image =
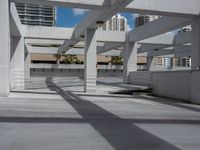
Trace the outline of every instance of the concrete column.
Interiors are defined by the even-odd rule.
[[[25,56],[24,41],[24,37],[12,37],[11,40],[11,90],[24,90],[25,84],[25,73],[24,66]]]
[[[24,65],[25,71],[25,90],[26,88],[26,84],[29,82],[30,78],[30,73],[31,69],[30,71],[31,60],[31,56],[30,52],[31,46],[30,45],[26,45],[25,48],[26,49],[25,52],[25,67]]]
[[[174,57],[172,61],[173,61],[172,64],[173,68],[176,68],[176,58]]]
[[[97,70],[96,66],[97,60],[97,49],[96,34],[96,30],[94,29],[87,29],[85,35],[86,35],[85,40],[85,61],[84,78],[84,91],[87,92],[95,92],[96,90],[96,86]]]
[[[57,60],[56,64],[59,65],[60,63],[60,59],[61,55],[60,54],[57,54],[56,58],[57,56]]]
[[[192,103],[196,103],[200,104],[200,91],[199,93],[200,85],[200,19],[197,19],[192,21],[192,38],[191,53],[192,63],[191,70],[192,68],[191,81],[191,101]]]
[[[152,71],[155,70],[155,64],[154,66],[155,57],[150,55],[152,54],[149,52],[148,51],[147,58],[147,63],[146,68],[148,71]]]
[[[28,52],[26,53],[25,54],[25,81],[30,79],[30,68],[31,62],[30,53]]]
[[[146,67],[148,71],[150,71],[152,67],[153,63],[153,61],[154,57],[150,56],[147,56],[147,63]]]
[[[128,83],[128,79],[129,75],[130,72],[137,71],[137,50],[138,48],[137,43],[133,42],[129,42],[127,39],[127,42],[125,42],[123,53],[123,81],[124,83]]]
[[[7,0],[0,0],[0,96],[8,96],[10,93],[10,27],[9,10],[9,1]]]

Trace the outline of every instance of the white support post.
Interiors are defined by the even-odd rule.
[[[129,42],[129,40],[126,40],[124,47],[123,54],[123,81],[124,83],[128,83],[129,73],[135,71],[137,71],[137,51],[138,47],[136,42]]]
[[[12,37],[11,40],[11,72],[11,90],[21,90],[23,91],[25,87],[25,77],[24,62],[25,56],[24,41],[24,37]]]
[[[0,0],[0,96],[8,96],[10,93],[10,27],[9,10],[9,1],[7,0]]]
[[[25,67],[24,65],[25,71],[25,87],[26,89],[26,84],[30,79],[30,72],[31,58],[30,59],[31,55],[30,57],[31,46],[30,45],[26,45],[25,50],[26,48],[25,55]]]
[[[152,57],[150,52],[148,52],[147,58],[147,62],[146,69],[149,71],[155,70],[153,69],[155,68],[154,63],[155,59],[153,55]]]
[[[96,86],[97,70],[96,66],[97,60],[97,49],[96,34],[96,30],[94,29],[87,29],[85,35],[85,62],[84,79],[84,91],[87,92],[95,92],[96,90]]]
[[[200,104],[200,91],[199,93],[200,85],[200,19],[195,19],[197,20],[193,20],[192,25],[192,40],[191,51],[192,65],[191,70],[192,68],[191,83],[191,102],[194,103]]]

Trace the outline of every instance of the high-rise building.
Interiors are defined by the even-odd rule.
[[[169,57],[157,57],[155,64],[157,66],[164,67],[168,68],[173,66],[172,62],[173,64],[173,58]]]
[[[26,25],[41,26],[55,26],[56,14],[55,7],[49,6],[33,5],[31,4],[17,3],[16,6],[20,19],[22,24]]]
[[[159,18],[159,16],[153,15],[138,15],[138,17],[136,17],[135,28],[136,26],[136,28],[145,24],[145,23],[152,22],[154,20]]]
[[[99,28],[102,30],[111,31],[127,31],[127,19],[123,16],[119,14],[118,14],[114,15],[114,16],[104,23],[103,27]]]
[[[177,60],[176,61],[175,66],[180,67],[191,67],[191,57],[179,57],[175,59]]]

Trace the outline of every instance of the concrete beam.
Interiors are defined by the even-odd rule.
[[[188,0],[148,0],[135,0],[130,4],[128,5],[124,11],[132,13],[145,14],[151,14],[165,16],[187,17],[191,17],[198,16],[200,13],[200,1],[198,0],[190,0],[190,2],[188,2]]]
[[[158,51],[151,51],[149,54],[150,57],[162,56],[169,55],[174,53],[174,50],[172,49],[161,49]]]
[[[177,53],[187,52],[191,51],[191,45],[178,45],[174,47],[174,52]]]
[[[157,36],[151,37],[150,38],[143,40],[137,42],[140,44],[155,44],[168,45],[172,45],[174,42],[175,34],[162,34]]]
[[[99,55],[104,56],[122,56],[122,51],[118,50],[114,50],[116,49],[112,50],[99,54]]]
[[[34,26],[24,26],[26,27],[25,38],[40,39],[60,40],[71,40],[68,42],[72,42],[73,40],[73,34],[74,29],[72,28],[68,28],[52,27]],[[97,30],[97,41],[102,42],[124,42],[125,40],[125,36],[126,32],[110,31],[105,31]],[[74,40],[74,41],[78,41],[76,40]]]
[[[175,57],[187,57],[191,55],[191,46],[189,45],[184,45],[182,46],[176,46],[173,48],[174,47],[170,48],[160,49],[158,51],[154,51],[156,50],[150,52],[150,56],[153,57],[158,56],[162,56],[166,55],[175,54]]]
[[[174,57],[182,58],[185,57],[191,57],[191,51],[187,51],[189,52],[176,53],[175,53]]]
[[[57,52],[58,48],[54,47],[40,47],[32,46],[30,47],[32,48],[28,49],[29,53],[44,54],[57,54]]]
[[[97,30],[97,41],[100,42],[113,42],[117,43],[121,42],[121,43],[123,42],[124,44],[126,36],[126,32],[122,31],[107,31]]]
[[[117,31],[105,31],[97,30],[96,33],[97,34],[96,39],[99,42],[105,42],[114,43],[118,45],[120,44],[118,43],[124,43],[125,42],[125,38],[126,32],[120,31],[121,32]],[[64,45],[63,45],[59,48],[59,52],[62,51],[66,51],[70,49],[70,45],[75,45],[80,41],[78,40],[66,40]],[[104,52],[108,50],[110,50],[116,48],[116,46],[113,48],[109,48],[110,44],[108,44],[108,49],[106,46]],[[69,45],[67,47],[63,46],[65,45]],[[121,44],[119,45],[123,45]]]
[[[157,49],[163,49],[168,47],[175,46],[175,48],[179,48],[179,49],[183,48],[187,48],[181,45],[189,43],[191,42],[191,32],[185,32],[177,35],[173,34],[164,34],[157,36],[144,40],[137,42],[141,44],[141,46],[138,50],[138,53],[143,53]]]
[[[139,41],[153,37],[164,33],[172,31],[179,28],[187,25],[191,23],[192,22],[188,19],[183,18],[167,17],[163,17],[161,18],[156,20],[152,22],[150,22],[136,29],[129,32],[129,40],[133,42],[134,41]]]
[[[141,44],[141,46],[138,50],[138,53],[145,53],[145,52],[157,50],[162,49],[168,47],[172,46],[171,45],[161,44]]]
[[[42,54],[57,54],[58,48],[54,47],[55,48],[51,47],[35,47],[29,46],[29,48],[27,48],[29,53]],[[112,50],[100,53],[97,55],[108,56],[120,56],[122,52],[120,51],[122,50],[116,50],[114,49]],[[73,48],[71,49],[64,54],[75,55],[84,55],[84,48]],[[100,46],[99,48],[101,48]]]
[[[32,45],[62,45],[64,41],[64,40],[49,39],[25,39],[25,44]]]
[[[26,26],[25,38],[38,39],[49,39],[54,40],[52,39],[61,40],[71,40],[74,29],[72,28],[68,28],[52,27],[35,26]]]
[[[21,3],[34,4],[54,6],[67,7],[75,8],[88,9],[103,10],[108,7],[110,6],[110,1],[100,0],[90,1],[92,0],[9,0],[12,2]]]
[[[186,32],[175,36],[175,34],[164,34],[157,36],[144,40],[137,42],[141,44],[142,44],[141,49],[140,48],[139,53],[143,52],[147,52],[147,50],[150,50],[159,49],[175,45],[183,44],[188,43],[190,42],[191,34],[190,32]],[[113,42],[105,43],[102,48],[102,46],[98,46],[98,54],[105,52],[109,50],[115,49],[121,46],[123,43],[125,37],[124,36],[124,32],[108,31],[110,32],[102,31],[97,31],[98,36],[97,37],[96,39],[99,41],[103,41],[106,42],[111,41]],[[26,44],[37,45],[61,45],[64,41],[63,39],[61,40],[59,35],[62,33],[58,33],[60,32],[54,34],[54,38],[58,38],[60,39],[51,39],[52,37],[51,32],[46,34],[47,35],[43,35],[43,38],[48,38],[46,39],[36,39],[36,38],[40,36],[40,32],[37,32],[36,28],[35,28],[32,30],[36,33],[34,35],[30,35],[25,41]],[[63,31],[58,28],[54,30]],[[110,36],[114,34],[116,36]],[[65,30],[66,29],[62,29],[64,30],[67,32],[69,32]],[[31,37],[35,39],[30,39],[29,38],[31,38]],[[115,42],[112,41],[117,41],[117,43]],[[63,38],[67,38],[65,37],[67,36],[63,37]],[[43,28],[47,29],[46,27]]]
[[[103,46],[98,46],[97,53],[98,55],[106,52],[117,48],[123,45],[123,43],[105,43],[105,45]]]
[[[54,47],[41,47],[37,46],[39,47],[34,46],[33,48],[31,45],[31,48],[28,48],[28,52],[30,53],[41,54],[57,54],[58,48]],[[110,49],[108,52],[108,50],[104,52],[99,53],[96,55],[111,56],[117,56],[121,55],[121,50],[117,50],[113,48],[114,49]],[[64,54],[77,55],[84,55],[84,48],[73,48],[71,49]],[[98,46],[97,48],[97,52],[98,51],[104,48],[105,47]]]
[[[153,37],[143,40],[142,40],[137,43],[144,44],[154,44],[169,45],[181,45],[189,43],[191,43],[191,31],[187,31],[189,32],[185,32],[178,34],[163,34]]]
[[[32,46],[30,50],[29,48],[29,53],[42,54],[57,54],[59,48],[55,47],[38,47],[34,46],[34,47]],[[71,49],[64,54],[79,55],[83,55],[84,53],[84,48],[73,48]]]

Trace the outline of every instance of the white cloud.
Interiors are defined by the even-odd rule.
[[[127,31],[133,30],[132,29],[131,27],[128,23],[127,25]]]
[[[132,18],[133,20],[139,16],[139,14],[132,14]]]
[[[73,10],[73,14],[76,16],[80,15],[84,15],[88,10],[84,9],[80,9],[74,8]]]

